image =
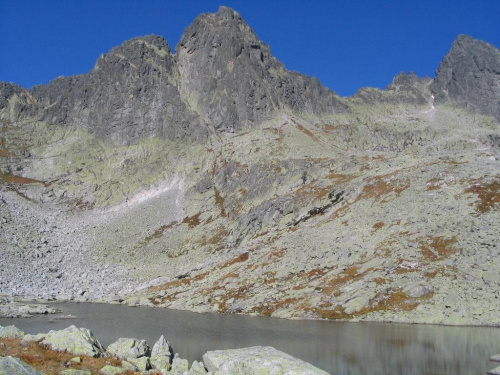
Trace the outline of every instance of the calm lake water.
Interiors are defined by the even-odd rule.
[[[442,375],[461,375],[482,374],[495,367],[495,363],[487,361],[491,355],[500,353],[500,329],[483,327],[455,327],[370,323],[352,323],[309,321],[298,321],[237,315],[201,314],[155,308],[83,303],[53,304],[62,311],[62,315],[73,314],[76,319],[57,319],[61,314],[24,319],[0,319],[1,326],[13,324],[27,333],[47,332],[52,329],[63,329],[72,324],[90,329],[101,343],[106,346],[120,337],[132,337],[147,340],[151,347],[162,334],[169,340],[174,350],[182,358],[201,360],[203,354],[210,350],[256,346],[272,346],[336,375],[385,375],[389,374]]]

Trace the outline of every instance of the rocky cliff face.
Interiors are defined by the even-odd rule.
[[[321,114],[332,114],[345,111],[346,107],[335,94],[321,85],[318,80],[295,73],[287,71],[281,63],[272,56],[269,47],[257,38],[253,31],[234,10],[222,6],[217,13],[200,15],[185,31],[176,49],[181,79],[181,92],[188,101],[218,133],[234,133],[246,127],[252,127],[280,112],[291,111]]]
[[[453,43],[451,49],[439,66],[436,72],[436,77],[432,85],[432,90],[438,103],[449,101],[470,110],[493,115],[500,119],[500,51],[495,47],[487,43],[465,35],[459,35]]]
[[[26,90],[13,84],[0,83],[0,289],[2,293],[89,300],[103,299],[201,311],[237,312],[281,317],[498,324],[500,319],[494,303],[498,296],[499,250],[496,243],[500,220],[500,123],[494,116],[499,100],[495,47],[460,36],[439,68],[435,80],[400,73],[385,90],[364,88],[351,98],[340,98],[314,79],[287,71],[236,12],[222,6],[217,13],[201,15],[187,28],[173,55],[163,38],[150,36],[133,39],[101,56],[89,74],[57,79],[48,85]],[[476,60],[478,69],[469,74],[468,60]],[[479,114],[469,103],[481,103]],[[451,80],[444,80],[448,68]]]

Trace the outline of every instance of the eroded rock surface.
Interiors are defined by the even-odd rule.
[[[500,119],[500,51],[494,46],[466,35],[459,35],[453,43],[451,49],[440,64],[436,73],[436,77],[432,85],[432,90],[436,97],[436,102],[444,102],[448,100],[474,111],[493,115]]]

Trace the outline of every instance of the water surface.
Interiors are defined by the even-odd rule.
[[[72,324],[90,329],[102,344],[106,346],[120,337],[145,338],[151,347],[162,333],[180,357],[199,361],[202,355],[209,350],[245,347],[258,345],[274,347],[336,375],[376,375],[399,374],[432,375],[451,374],[458,375],[483,374],[496,365],[487,359],[494,354],[500,353],[500,329],[484,327],[458,327],[373,323],[355,323],[312,321],[298,321],[237,315],[203,314],[155,308],[83,303],[65,303],[53,305],[63,311],[62,315],[73,314],[76,319],[57,319],[62,314],[42,316],[26,319],[0,319],[0,325],[13,324],[27,333],[47,332],[52,329],[63,329]]]

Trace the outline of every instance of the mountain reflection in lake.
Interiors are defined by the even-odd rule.
[[[106,346],[120,337],[130,337],[146,339],[150,346],[163,334],[181,358],[186,358],[190,361],[199,360],[206,351],[211,350],[255,346],[272,346],[336,375],[373,375],[402,374],[429,375],[452,374],[458,375],[483,374],[495,365],[487,360],[491,355],[500,353],[500,329],[483,327],[455,327],[370,323],[350,323],[315,321],[297,321],[237,315],[203,314],[155,308],[83,303],[65,303],[53,305],[62,310],[62,314],[24,319],[0,319],[0,325],[13,324],[27,333],[47,332],[52,329],[63,329],[72,324],[90,329],[102,344]],[[57,319],[58,315],[75,315],[76,319]]]

